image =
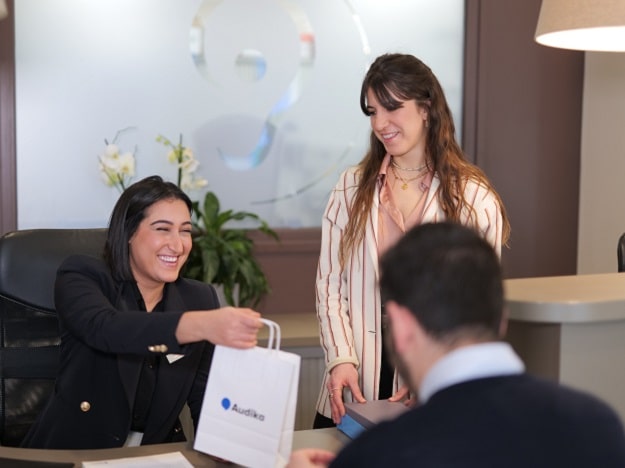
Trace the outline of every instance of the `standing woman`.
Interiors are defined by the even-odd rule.
[[[59,372],[51,399],[21,444],[25,447],[55,449],[93,449],[185,441],[179,417],[184,404],[188,403],[196,428],[215,344],[244,348],[254,347],[260,323],[260,314],[249,309],[227,307],[221,309],[214,289],[208,284],[182,278],[178,275],[191,250],[191,200],[175,185],[153,175],[133,184],[122,193],[111,215],[103,260],[86,256],[70,256],[58,269],[55,287],[55,301],[61,336]]]
[[[317,313],[320,326],[321,343],[326,356],[326,371],[318,401],[314,428],[328,427],[338,423],[345,413],[344,402],[382,399],[401,400],[409,394],[388,361],[383,345],[384,313],[378,285],[378,258],[406,232],[417,224],[450,220],[474,227],[501,254],[502,244],[506,244],[510,230],[502,201],[482,171],[466,159],[456,139],[453,119],[440,84],[430,68],[414,56],[401,54],[385,54],[376,59],[365,76],[360,93],[361,110],[371,119],[370,148],[360,164],[343,172],[330,197],[322,222],[322,239],[316,286]]]

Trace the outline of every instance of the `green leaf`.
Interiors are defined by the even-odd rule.
[[[203,206],[203,216],[206,229],[210,229],[211,226],[215,226],[218,218],[219,214],[220,205],[217,197],[214,193],[210,191],[206,193]]]
[[[208,249],[202,250],[203,276],[203,281],[208,283],[212,283],[216,277],[221,263],[220,256],[216,250]]]

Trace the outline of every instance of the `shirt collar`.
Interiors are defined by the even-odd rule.
[[[435,393],[449,386],[471,380],[497,376],[519,374],[525,370],[524,364],[508,343],[500,342],[488,342],[462,347],[452,351],[436,362],[424,377],[419,390],[419,399],[423,404]]]
[[[388,171],[388,167],[390,163],[391,158],[390,154],[387,153],[384,158],[380,166],[380,167],[378,175],[378,181],[382,183],[383,183],[386,177]]]

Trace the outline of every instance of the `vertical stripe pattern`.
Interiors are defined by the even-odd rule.
[[[316,291],[317,317],[319,321],[321,346],[325,354],[326,372],[321,388],[317,404],[317,411],[326,416],[331,417],[327,384],[328,372],[335,366],[342,363],[353,363],[359,370],[359,381],[365,400],[377,400],[382,349],[381,319],[380,315],[381,301],[378,285],[378,257],[377,240],[379,197],[375,196],[374,201],[362,242],[354,248],[342,269],[339,260],[339,246],[347,224],[351,204],[356,193],[359,174],[354,166],[342,173],[329,199],[322,220],[322,240],[317,272]],[[474,211],[474,220],[470,220],[471,209],[463,211],[462,222],[473,225],[488,242],[501,254],[502,222],[501,210],[494,195],[482,185],[468,180],[465,189],[465,198]],[[422,223],[441,222],[445,217],[438,202],[437,193],[440,182],[435,174],[426,199]],[[394,392],[403,383],[396,377],[394,381]],[[344,391],[345,401],[352,401],[351,392]]]

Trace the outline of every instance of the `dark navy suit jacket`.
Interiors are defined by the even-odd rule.
[[[186,311],[214,309],[220,306],[213,286],[193,280],[179,279],[173,283],[166,284],[160,312],[146,313],[141,304],[141,297],[135,282],[114,280],[102,260],[84,256],[71,256],[60,266],[55,286],[55,301],[61,332],[60,367],[52,398],[21,444],[25,447],[60,449],[87,449],[117,447],[123,445],[131,425],[131,414],[144,357],[161,354],[156,386],[142,444],[152,444],[185,440],[178,416],[187,401],[196,427],[198,420],[214,346],[206,341],[180,346],[174,335],[181,314]],[[170,363],[166,356],[175,354],[184,356]]]
[[[332,463],[331,467],[481,467],[532,467],[584,467],[625,468],[625,437],[619,417],[610,407],[592,396],[523,374],[519,375],[484,378],[453,385],[434,394],[429,401],[392,421],[382,423],[365,432],[345,448]]]

